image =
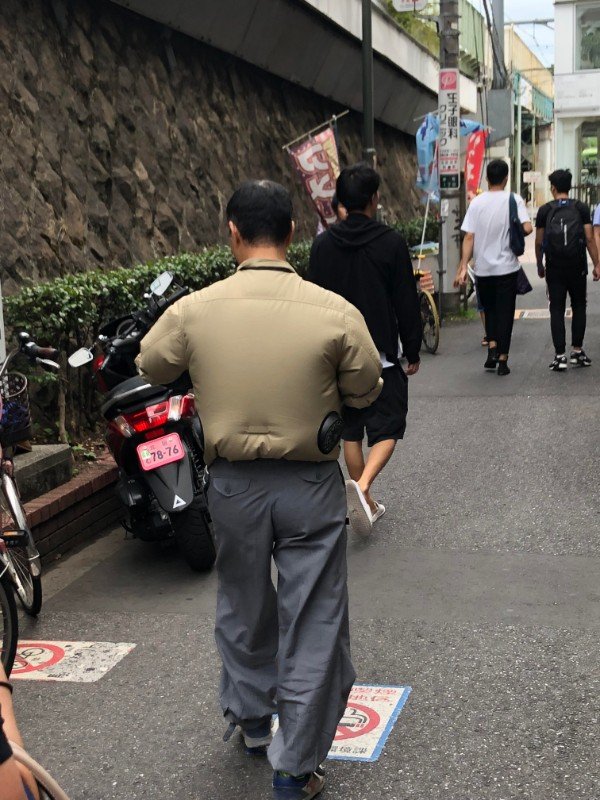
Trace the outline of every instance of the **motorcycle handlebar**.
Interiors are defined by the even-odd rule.
[[[184,287],[174,292],[166,301],[164,308],[168,308],[180,299],[190,293],[188,287]]]

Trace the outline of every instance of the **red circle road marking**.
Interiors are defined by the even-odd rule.
[[[11,674],[18,675],[45,669],[58,663],[65,657],[65,652],[62,647],[45,642],[19,642],[17,655],[13,669]],[[27,657],[41,659],[38,663],[30,663]]]
[[[380,716],[374,709],[353,703],[348,705],[344,715],[337,728],[337,732],[334,741],[337,742],[361,736],[369,733],[375,729],[380,723]]]

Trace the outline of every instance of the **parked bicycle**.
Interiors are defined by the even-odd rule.
[[[32,430],[26,377],[20,373],[7,371],[15,358],[20,355],[26,356],[32,364],[36,364],[49,371],[56,372],[61,368],[53,359],[59,354],[55,349],[38,346],[27,333],[22,332],[16,335],[18,346],[9,353],[0,367],[0,597],[2,661],[8,674],[14,660],[18,634],[18,621],[13,595],[13,590],[26,612],[34,616],[39,613],[42,603],[41,560],[20,497],[14,476],[13,461],[15,445],[32,437]]]
[[[15,660],[18,637],[18,616],[12,581],[8,573],[6,547],[4,541],[0,538],[0,652],[1,660],[6,672],[10,673]]]
[[[417,284],[422,324],[423,329],[422,340],[427,351],[433,354],[437,351],[439,345],[440,329],[440,321],[437,306],[432,292],[433,284],[431,277],[431,273],[425,270],[417,269],[413,269]],[[427,280],[432,281],[426,285]]]
[[[15,760],[20,763],[28,769],[34,778],[40,798],[40,800],[69,800],[68,796],[61,788],[53,777],[30,755],[22,748],[13,742],[10,742]]]

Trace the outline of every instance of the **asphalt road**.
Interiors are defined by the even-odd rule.
[[[509,377],[484,372],[479,322],[446,325],[438,355],[423,357],[422,371],[412,380],[408,433],[375,492],[390,509],[369,541],[349,540],[351,609],[354,657],[360,682],[411,686],[413,691],[377,763],[329,762],[325,800],[510,800],[597,800],[600,796],[598,745],[600,710],[600,540],[598,536],[598,401],[600,378],[600,286],[592,288],[587,342],[593,368],[556,374],[547,369],[552,356],[548,320],[516,321]],[[15,702],[29,749],[57,773],[74,800],[137,800],[269,797],[269,767],[244,756],[235,742],[222,743],[223,724],[216,700],[218,664],[212,633],[215,576],[195,577],[175,557],[114,532],[50,570],[46,577],[47,600],[38,623],[23,622],[23,638],[131,642],[138,646],[98,683],[18,682]],[[522,299],[521,307],[545,308],[544,288],[537,280],[534,293]]]

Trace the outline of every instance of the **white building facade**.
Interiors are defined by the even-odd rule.
[[[599,201],[600,170],[599,165],[600,133],[600,0],[555,0],[555,108],[556,130],[556,167],[569,168],[573,174],[578,196],[594,207]]]

